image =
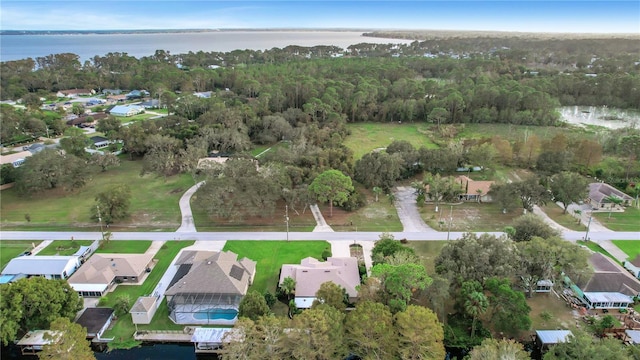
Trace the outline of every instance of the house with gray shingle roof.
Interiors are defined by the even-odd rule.
[[[640,296],[640,281],[632,276],[623,268],[608,257],[600,253],[593,253],[588,261],[594,271],[592,275],[581,288],[582,293],[577,295],[591,308],[623,308],[633,304],[633,297]]]
[[[589,203],[593,210],[607,210],[618,208],[624,209],[623,207],[617,206],[608,199],[611,197],[615,197],[622,200],[622,206],[630,206],[633,199],[632,197],[626,194],[610,185],[605,183],[591,183],[589,186]]]
[[[236,322],[239,304],[254,279],[256,266],[256,262],[246,258],[238,259],[235,253],[226,251],[214,252],[184,251],[175,263],[180,267],[165,293],[170,314],[169,316],[176,324],[232,324]]]

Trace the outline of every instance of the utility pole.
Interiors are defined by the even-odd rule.
[[[102,222],[100,210],[99,205],[96,205],[97,210],[98,218],[100,224],[102,240],[104,241],[104,232]]]
[[[592,219],[592,213],[590,213],[589,221],[588,222],[584,240],[587,241],[589,241],[588,234],[589,234],[590,226]]]
[[[286,237],[288,243],[289,241],[289,222],[288,209],[288,205],[285,205],[285,213],[286,231]]]
[[[449,222],[447,236],[447,241],[451,240],[450,239],[450,234],[452,222],[452,205],[450,205],[450,211]]]

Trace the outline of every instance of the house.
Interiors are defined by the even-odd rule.
[[[536,338],[535,342],[538,347],[543,350],[548,348],[556,344],[566,342],[570,339],[568,338],[573,335],[571,331],[567,330],[536,330]]]
[[[79,257],[75,256],[21,256],[11,260],[2,271],[1,275],[17,275],[22,274],[27,277],[40,276],[50,279],[68,279],[80,266],[80,262]]]
[[[89,96],[95,94],[95,91],[91,89],[70,89],[68,90],[62,90],[57,92],[55,96],[59,97],[76,98],[80,96]]]
[[[207,98],[205,99],[211,98],[212,94],[212,91],[207,91],[205,92],[194,92],[193,96],[194,95],[199,98]]]
[[[100,136],[92,136],[94,137],[90,137],[90,140],[95,147],[96,148],[100,148],[107,147],[111,142],[111,141],[104,137]]]
[[[21,151],[21,152],[5,155],[0,155],[0,165],[10,164],[15,168],[19,167],[20,166],[24,163],[26,158],[32,155],[33,154],[29,151]]]
[[[295,296],[294,300],[297,307],[303,309],[311,307],[321,284],[327,282],[332,282],[340,286],[345,289],[349,297],[350,301],[355,301],[358,295],[356,287],[359,286],[361,281],[359,273],[357,259],[354,257],[329,257],[325,263],[311,257],[302,259],[300,264],[286,264],[282,265],[279,282],[280,286],[287,277],[291,277],[296,281]]]
[[[160,101],[157,99],[152,99],[141,102],[141,106],[144,107],[146,109],[159,108],[160,104]]]
[[[604,309],[623,308],[633,304],[633,297],[640,295],[640,281],[632,276],[623,268],[608,257],[600,253],[593,253],[588,261],[594,270],[593,275],[577,290],[577,295],[588,307],[596,309]]]
[[[128,100],[139,99],[150,95],[148,91],[142,90],[133,90],[126,94],[126,99]]]
[[[138,283],[147,273],[151,271],[153,256],[152,254],[116,254],[100,253],[92,256],[82,265],[75,274],[68,279],[69,285],[83,297],[101,297],[115,285],[122,283]]]
[[[623,263],[624,268],[626,268],[635,277],[639,279],[640,279],[640,255],[637,255],[635,259],[631,261],[627,260]]]
[[[150,324],[157,309],[159,304],[159,298],[155,296],[140,296],[131,308],[129,312],[132,317],[132,322],[135,324]]]
[[[492,181],[476,181],[466,176],[463,175],[456,177],[456,182],[462,185],[463,192],[460,196],[461,201],[491,202],[492,198],[489,194],[490,188],[496,182]]]
[[[605,210],[607,211],[611,209],[624,209],[608,200],[611,197],[615,197],[622,200],[621,206],[630,206],[633,199],[632,197],[626,194],[610,185],[605,183],[591,183],[589,186],[589,196],[588,201],[593,210]]]
[[[16,344],[21,349],[22,355],[34,355],[38,352],[43,350],[43,346],[51,343],[52,339],[59,333],[48,330],[37,330],[33,331],[30,331],[21,338]]]
[[[75,126],[86,123],[91,123],[108,117],[108,114],[103,112],[96,112],[98,113],[94,113],[84,114],[81,116],[67,121],[66,124],[70,126]]]
[[[127,106],[121,105],[117,106],[115,106],[111,109],[109,111],[110,114],[115,116],[128,117],[136,115],[142,113],[144,110],[144,108],[140,106],[130,105]]]
[[[95,308],[86,308],[75,322],[83,327],[87,329],[87,340],[100,340],[102,335],[108,328],[114,318],[115,312],[112,308],[97,307]]]
[[[218,252],[202,251],[183,251],[181,256],[176,261],[178,268],[176,274],[170,283],[165,293],[171,320],[178,324],[222,324],[229,325],[234,324],[237,319],[238,307],[249,286],[253,281],[255,274],[256,262],[246,258],[238,260],[236,253],[225,251]]]

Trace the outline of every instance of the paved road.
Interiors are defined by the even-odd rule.
[[[286,240],[286,232],[186,232],[182,233],[168,232],[113,232],[112,240],[161,240],[165,241],[182,240],[214,241],[229,240]],[[0,234],[0,240],[68,240],[72,237],[77,240],[95,240],[101,237],[100,232],[71,232],[3,231]],[[375,241],[379,239],[380,232],[289,232],[289,240],[322,240],[351,241],[355,240],[366,241]],[[405,238],[409,240],[420,241],[446,240],[447,232],[429,231],[431,232],[398,232],[392,233],[396,239]],[[640,240],[640,232],[604,232],[590,231],[589,238],[594,242],[614,239],[619,240]],[[563,233],[564,239],[572,241],[584,239],[585,232],[569,231]],[[451,239],[459,239],[465,232],[451,232]],[[502,232],[492,232],[489,234],[502,235]]]

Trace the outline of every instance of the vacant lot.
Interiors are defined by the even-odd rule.
[[[263,293],[267,290],[274,294],[276,289],[282,264],[299,264],[301,259],[308,257],[312,257],[320,260],[323,250],[330,248],[330,244],[324,241],[228,241],[223,250],[227,251],[231,251],[237,254],[239,258],[246,257],[257,262],[256,275],[251,289]]]
[[[570,138],[574,138],[579,131],[581,137],[595,137],[594,132],[589,130],[567,127],[567,128],[548,126],[523,126],[508,124],[464,124],[462,131],[458,133],[458,138],[489,138],[497,135],[509,140],[514,141],[524,139],[525,135],[529,136],[534,134],[543,139],[550,139],[559,134],[563,134]]]
[[[66,230],[83,231],[99,231],[99,225],[90,218],[90,208],[95,206],[94,199],[97,193],[115,184],[128,184],[131,190],[130,218],[112,225],[111,231],[130,231],[175,230],[180,224],[179,198],[193,183],[191,176],[187,174],[164,178],[149,174],[141,177],[142,161],[131,161],[121,157],[121,165],[104,173],[96,172],[86,186],[73,192],[68,192],[61,189],[53,189],[27,197],[19,196],[14,188],[3,191],[0,206],[0,211],[2,222],[2,230],[42,230],[61,231]],[[25,214],[29,215],[30,221],[26,220]]]
[[[149,275],[143,284],[139,286],[129,285],[123,285],[119,286],[112,292],[101,299],[100,306],[113,307],[116,301],[119,297],[128,297],[132,306],[139,296],[149,295],[153,290],[175,257],[182,248],[193,245],[194,241],[176,241],[174,242],[167,242],[158,252],[154,258],[158,261]],[[132,322],[130,314],[126,314],[118,319],[113,327],[104,334],[106,338],[114,337],[114,341],[109,343],[109,348],[128,348],[138,345],[133,339],[135,328]],[[154,322],[144,328],[152,328],[159,329],[153,325],[156,319],[166,325],[166,319],[160,319],[159,311],[154,317]],[[184,326],[175,326],[171,329],[182,329]]]
[[[330,216],[330,209],[327,203],[319,204],[319,207],[327,224],[331,226],[334,231],[359,231],[388,232],[402,231],[403,227],[400,221],[395,207],[384,194],[380,194],[377,203],[373,193],[368,189],[361,188],[357,190],[365,196],[367,205],[353,212],[348,212],[339,208],[334,206],[333,211],[333,216]]]
[[[625,253],[628,255],[630,260],[634,259],[640,255],[640,240],[612,240],[613,243]]]
[[[427,271],[427,273],[431,275],[435,274],[435,260],[440,253],[442,249],[447,243],[447,241],[410,241],[407,245],[408,247],[413,248],[416,254],[420,259],[422,263]]]
[[[569,211],[565,214],[563,214],[563,209],[553,203],[541,207],[542,210],[553,220],[557,223],[571,230],[580,231],[586,230],[586,227],[578,222],[578,219],[572,215]]]
[[[571,329],[575,328],[576,321],[571,308],[569,308],[565,302],[552,293],[542,294],[536,294],[531,298],[527,299],[527,304],[531,307],[530,317],[532,321],[531,330]],[[546,313],[546,315],[541,314]]]
[[[431,202],[419,208],[422,217],[429,226],[440,231],[447,231],[450,225],[451,231],[502,231],[505,226],[510,226],[514,219],[522,215],[522,210],[514,210],[504,214],[497,204],[489,203],[482,203],[468,202],[470,203],[452,204],[440,204],[437,214],[435,211],[435,205]]]
[[[30,251],[42,241],[40,240],[29,241],[9,240],[2,240],[0,243],[0,270],[2,270],[9,261],[20,254],[26,251]]]
[[[405,140],[411,143],[414,147],[419,148],[423,146],[430,148],[434,148],[438,147],[429,138],[427,134],[427,125],[421,124],[373,123],[360,123],[356,124],[349,124],[348,127],[351,133],[344,141],[344,145],[351,149],[354,154],[354,159],[360,159],[363,155],[368,153],[377,148],[385,148],[395,140]]]
[[[595,212],[593,213],[596,219],[609,229],[616,231],[640,231],[640,210],[634,207],[627,207],[624,212],[612,212],[610,216],[608,212]]]

